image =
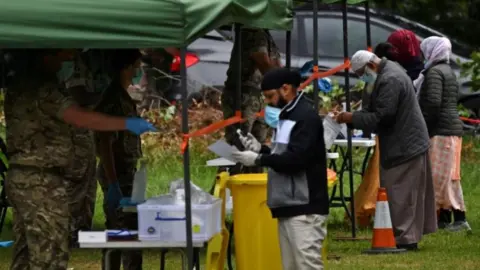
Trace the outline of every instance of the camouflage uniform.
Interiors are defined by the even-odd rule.
[[[71,234],[71,245],[77,244],[78,230],[91,230],[92,226],[96,197],[97,183],[95,177],[96,160],[94,142],[93,131],[86,129],[72,127],[73,137],[75,149],[75,154],[73,166],[66,171],[67,185],[67,189],[69,196],[69,205],[71,216],[71,226],[70,230]],[[99,72],[96,77],[85,64],[83,59],[78,55],[75,60],[75,71],[71,78],[66,82],[67,91],[71,94],[78,104],[83,107],[92,110],[102,94],[100,89],[96,91],[94,81],[98,85],[107,84],[108,82],[99,83]],[[87,51],[83,56],[89,56]]]
[[[112,146],[115,168],[119,184],[124,197],[131,197],[134,177],[136,170],[137,161],[142,155],[140,137],[128,131],[118,131],[111,133],[113,137]],[[102,99],[95,110],[112,116],[133,117],[138,116],[135,103],[126,91],[118,84],[114,82],[106,91]],[[124,229],[137,230],[138,222],[136,213],[124,213],[119,210],[113,216],[107,208],[106,198],[108,187],[108,182],[106,178],[102,162],[98,167],[98,178],[104,194],[104,201],[103,206],[106,217],[106,227],[109,229]],[[112,270],[120,269],[120,258],[122,260],[125,270],[141,269],[142,263],[142,252],[137,250],[132,251],[114,252],[110,255]],[[97,144],[99,143],[98,132],[96,135]]]
[[[68,237],[69,233],[69,220],[68,197],[64,177],[65,169],[72,166],[74,150],[70,126],[64,123],[62,119],[64,110],[74,103],[73,99],[65,95],[54,74],[52,78],[41,78],[35,77],[21,78],[7,90],[5,101],[5,110],[7,137],[7,144],[10,166],[6,182],[7,197],[13,209],[13,228],[15,240],[13,251],[11,270],[22,269],[38,270],[51,269],[66,269],[69,257]]]
[[[241,124],[241,129],[246,133],[251,132],[261,144],[266,140],[268,128],[262,119],[255,119],[255,113],[261,111],[264,105],[260,87],[263,76],[251,56],[253,53],[260,52],[268,53],[271,59],[280,59],[280,54],[271,36],[266,30],[260,29],[241,29],[242,68],[241,75],[242,94],[241,107],[242,117],[248,119],[245,123]],[[232,53],[222,98],[222,103],[224,118],[226,119],[234,116],[235,112],[235,106],[238,63],[236,53],[238,49],[234,46]],[[228,142],[242,148],[241,144],[237,139],[236,132],[237,126],[233,125],[226,128],[226,132],[225,137]],[[263,172],[262,168],[254,167],[249,168],[244,168],[244,172]]]

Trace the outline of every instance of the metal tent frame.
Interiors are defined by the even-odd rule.
[[[345,197],[343,190],[343,176],[338,184],[340,187],[340,197],[343,203],[341,205],[345,210],[351,222],[351,238],[341,238],[344,240],[357,240],[355,212],[354,197],[354,179],[353,172],[352,149],[352,136],[353,130],[348,126],[347,139],[347,150],[346,155],[348,159],[346,165],[348,169],[348,177],[350,197]],[[366,42],[367,48],[370,52],[372,50],[370,16],[370,5],[368,0],[324,0],[323,4],[332,4],[341,2],[342,6],[343,22],[343,31],[344,63],[346,64],[349,60],[348,41],[348,5],[351,5],[363,3],[365,8],[366,28]],[[313,5],[313,36],[314,48],[318,48],[318,18],[319,2],[323,1],[307,0],[300,0],[297,2],[309,3]],[[351,103],[349,69],[347,66],[344,71],[345,77],[345,82],[346,110],[351,112]],[[291,31],[286,31],[286,67],[291,68]],[[313,71],[318,73],[318,66],[317,64],[319,59],[318,50],[314,50],[313,59],[314,64]],[[318,93],[318,77],[314,78],[313,83],[314,93]],[[316,109],[318,110],[319,99],[318,94],[314,94],[314,104]],[[349,210],[346,202],[351,201]]]

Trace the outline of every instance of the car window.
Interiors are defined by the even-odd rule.
[[[319,56],[338,57],[343,57],[343,25],[341,17],[319,18],[318,45]],[[366,33],[366,25],[364,21],[353,19],[348,19],[348,52],[350,56],[357,51],[367,48]],[[313,55],[313,17],[304,17],[304,26],[305,36],[307,37],[306,44],[307,52],[304,52],[304,55]],[[392,32],[378,25],[372,24],[371,25],[372,46],[374,46],[381,42],[385,42],[390,34]]]
[[[270,33],[281,53],[285,53],[286,51],[286,31],[274,30],[269,30]],[[294,20],[293,25],[293,27],[291,31],[291,52],[294,56],[298,54],[298,24],[296,20]]]

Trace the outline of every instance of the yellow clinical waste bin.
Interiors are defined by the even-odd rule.
[[[227,185],[229,186],[233,200],[233,216],[234,228],[236,269],[241,270],[282,270],[280,250],[278,236],[277,220],[272,218],[270,211],[267,205],[267,195],[266,191],[267,181],[267,174],[238,174],[230,177]]]

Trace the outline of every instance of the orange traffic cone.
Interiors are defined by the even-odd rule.
[[[388,202],[386,190],[385,188],[379,188],[377,196],[376,209],[375,213],[373,234],[372,243],[372,248],[363,252],[363,253],[370,254],[399,253],[408,251],[403,249],[397,249],[396,244],[393,232],[391,219]]]

